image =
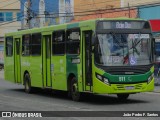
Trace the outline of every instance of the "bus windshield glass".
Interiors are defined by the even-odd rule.
[[[142,65],[147,65],[151,63],[151,42],[150,35],[148,34],[117,34],[111,33],[113,34],[97,34],[97,41],[95,47],[95,62],[100,65],[107,66],[125,66]]]

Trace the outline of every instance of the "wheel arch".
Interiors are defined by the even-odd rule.
[[[73,77],[74,78],[75,77],[76,79],[76,75],[74,73],[70,73],[67,78],[67,89],[68,91],[70,87],[70,83]]]
[[[23,76],[23,86],[25,82],[25,75],[28,74],[30,75],[28,71],[26,70],[25,69]]]

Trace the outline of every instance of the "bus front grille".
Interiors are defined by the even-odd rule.
[[[133,75],[140,74],[144,74],[149,71],[150,71],[150,70],[153,65],[154,64],[149,64],[151,65],[147,65],[135,66],[106,66],[108,67],[104,66],[96,66],[102,69],[106,72],[112,75]]]
[[[143,88],[143,84],[141,83],[137,84],[131,85],[117,84],[115,88],[117,90],[141,90]],[[132,89],[126,89],[130,87]]]

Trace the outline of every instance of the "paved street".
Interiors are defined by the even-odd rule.
[[[156,92],[146,93],[135,94],[130,96],[127,102],[119,102],[116,96],[114,95],[91,95],[85,96],[84,100],[81,102],[75,102],[67,98],[67,94],[65,93],[60,93],[55,95],[53,94],[49,91],[40,90],[33,94],[27,94],[25,93],[22,85],[16,85],[9,82],[3,80],[3,71],[0,71],[0,111],[160,111],[160,93]],[[145,120],[149,120],[151,118],[142,118]],[[83,119],[81,118],[71,118],[74,119]],[[142,119],[136,118],[137,119],[137,120],[141,120]],[[90,120],[92,118],[86,118]],[[130,119],[135,119],[134,117]],[[115,118],[111,118],[109,119],[113,119]],[[158,118],[154,118],[156,119],[158,120]],[[157,90],[158,92],[158,87]],[[68,119],[70,118],[65,118]]]

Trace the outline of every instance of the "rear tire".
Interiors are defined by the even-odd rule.
[[[4,68],[2,67],[4,66],[0,65],[0,71]]]
[[[31,81],[30,77],[28,73],[26,73],[24,77],[24,84],[25,92],[28,93],[32,93],[33,92],[33,88],[31,86]]]
[[[117,94],[117,96],[120,101],[124,101],[128,99],[127,98],[129,97],[129,94]]]

